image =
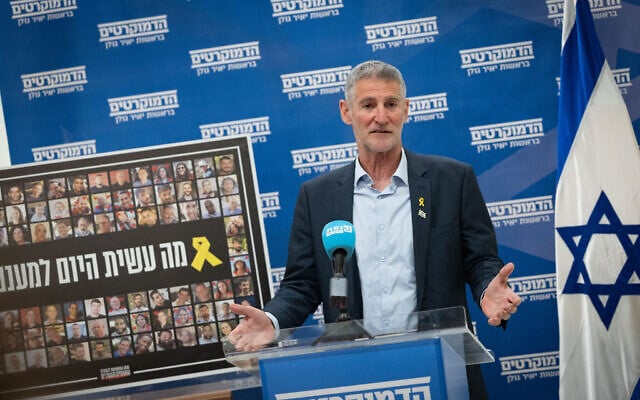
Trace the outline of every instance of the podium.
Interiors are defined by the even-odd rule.
[[[259,350],[250,352],[239,352],[229,347],[225,356],[229,362],[250,374],[261,378],[263,399],[295,400],[398,399],[468,399],[468,392],[465,365],[493,362],[494,357],[468,328],[465,310],[462,306],[395,316],[379,320],[359,320],[339,322],[318,326],[305,326],[281,331],[276,339]]]

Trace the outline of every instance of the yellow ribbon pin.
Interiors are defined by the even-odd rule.
[[[424,198],[422,197],[420,197],[418,201],[419,201],[419,205],[420,207],[424,207],[425,206],[424,202]]]
[[[205,260],[214,267],[218,265],[222,264],[222,261],[209,251],[210,247],[210,243],[206,237],[193,237],[192,240],[192,246],[197,252],[191,264],[191,266],[199,272],[202,270]]]

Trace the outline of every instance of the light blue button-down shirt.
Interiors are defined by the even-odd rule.
[[[394,320],[416,310],[416,282],[414,260],[410,194],[408,182],[407,160],[403,150],[400,163],[392,178],[391,184],[380,192],[372,186],[373,182],[358,161],[355,168],[353,214],[353,221],[356,237],[355,251],[360,275],[363,301],[363,317],[368,320],[379,321],[379,328],[383,330],[403,322]]]

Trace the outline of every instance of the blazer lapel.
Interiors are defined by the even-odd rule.
[[[430,184],[427,174],[427,169],[423,162],[421,163],[418,156],[404,149],[407,157],[409,183],[411,203],[411,215],[413,230],[413,236],[414,258],[416,277],[417,291],[417,310],[419,310],[424,294],[428,249],[429,245],[431,210],[431,199]]]

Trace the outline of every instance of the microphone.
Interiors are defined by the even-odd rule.
[[[355,233],[353,225],[350,222],[342,220],[336,220],[330,222],[324,226],[322,233],[322,239],[325,251],[332,262],[334,275],[331,279],[330,284],[330,306],[338,308],[340,313],[338,321],[350,320],[347,310],[347,281],[344,267],[352,257],[355,245]]]

